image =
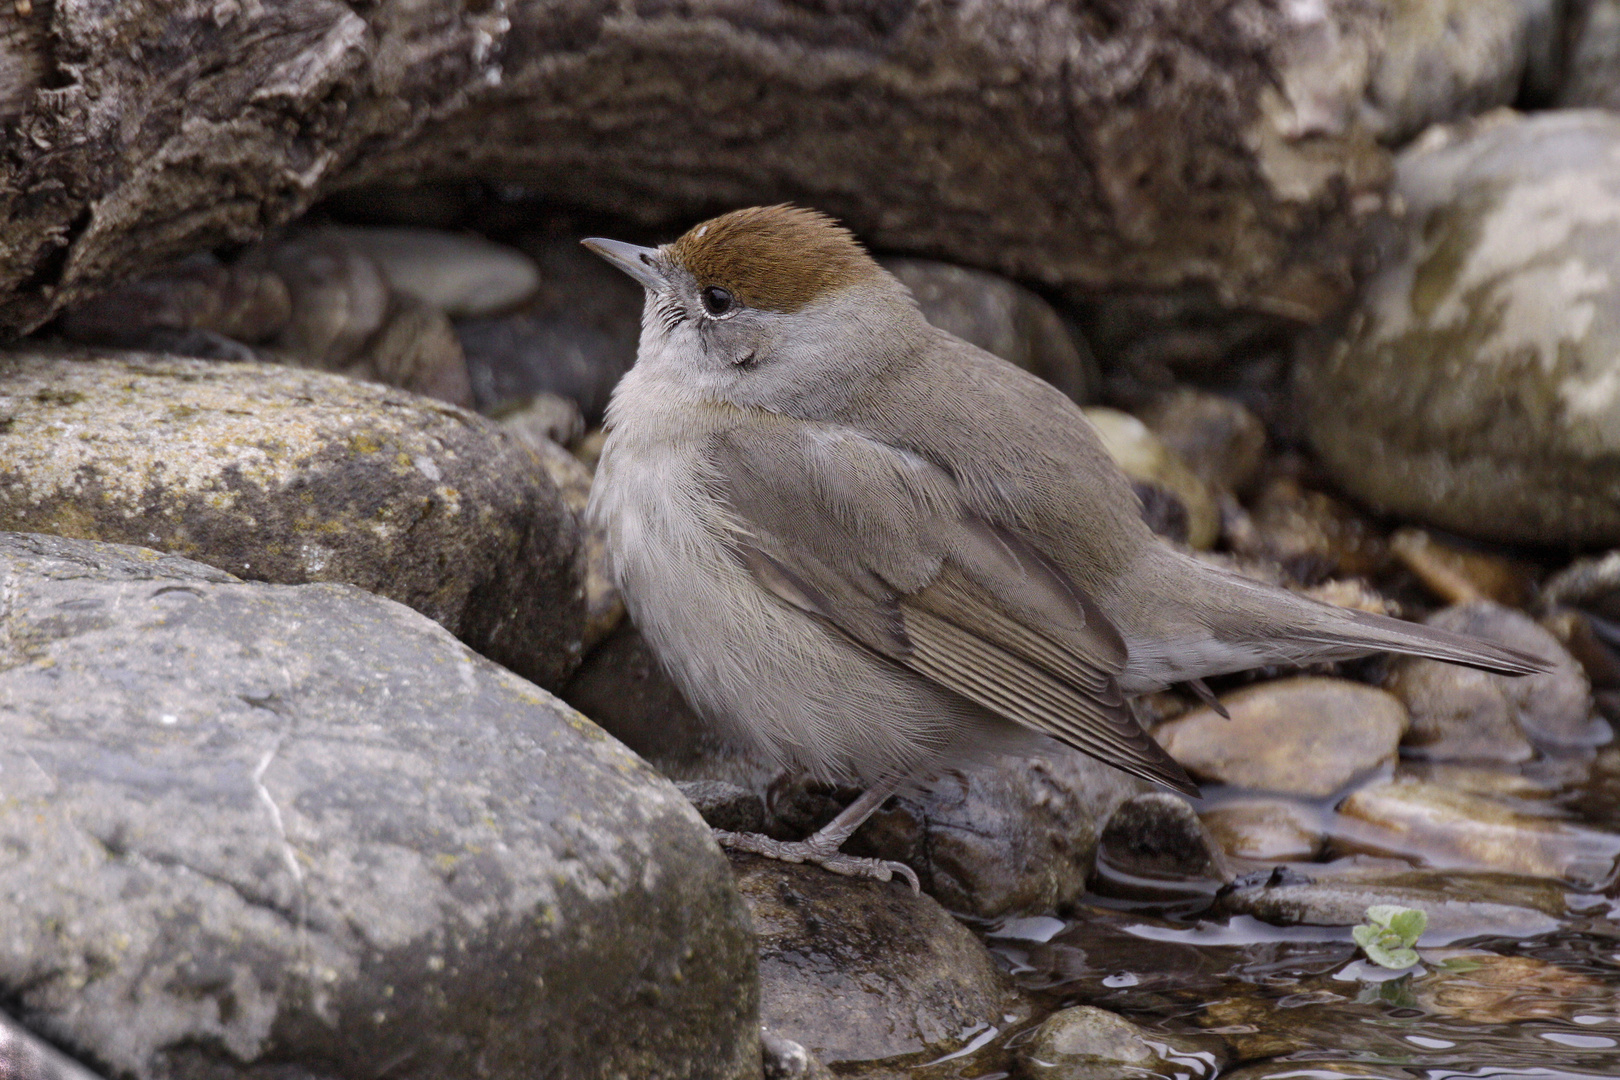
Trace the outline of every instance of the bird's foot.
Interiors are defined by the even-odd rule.
[[[820,833],[803,841],[785,842],[757,833],[742,833],[713,829],[714,838],[722,847],[747,852],[790,863],[811,863],[843,876],[862,877],[886,882],[898,875],[908,882],[914,894],[920,894],[920,885],[916,874],[910,867],[900,862],[853,856],[840,852],[836,846],[817,842]]]

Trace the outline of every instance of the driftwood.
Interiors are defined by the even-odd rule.
[[[465,0],[0,0],[0,334],[30,331],[74,299],[174,256],[255,239],[330,193],[364,184],[478,177],[663,228],[736,204],[789,199],[828,209],[882,248],[940,256],[1048,284],[1090,288],[1204,285],[1232,304],[1311,319],[1345,295],[1355,217],[1376,205],[1387,163],[1355,117],[1382,25],[1376,0],[1156,0]]]

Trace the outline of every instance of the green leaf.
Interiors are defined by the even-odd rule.
[[[1382,904],[1369,906],[1366,913],[1368,920],[1375,925],[1388,929],[1391,921],[1405,911],[1410,910],[1402,906]]]
[[[1421,937],[1427,927],[1427,916],[1424,911],[1417,909],[1399,909],[1398,913],[1390,918],[1388,924],[1391,931],[1400,939],[1400,943],[1405,946],[1414,945]]]
[[[1420,960],[1413,947],[1426,928],[1427,916],[1423,911],[1394,905],[1372,905],[1367,910],[1368,923],[1352,927],[1352,938],[1372,962],[1389,969],[1400,970],[1416,965]]]

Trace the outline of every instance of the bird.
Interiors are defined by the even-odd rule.
[[[858,785],[863,793],[830,823],[800,842],[715,829],[721,846],[855,876],[918,883],[904,863],[846,855],[840,846],[892,793],[944,769],[1007,753],[1038,753],[1058,742],[1136,776],[1195,797],[1199,787],[1141,726],[1132,701],[1144,693],[1250,668],[1341,660],[1386,650],[1518,675],[1547,669],[1545,659],[1462,634],[1324,604],[1204,563],[1155,537],[1143,520],[1137,495],[1076,403],[1037,377],[928,323],[909,292],[835,219],[805,207],[781,205],[742,208],[705,221],[658,248],[593,237],[581,243],[642,285],[645,297],[637,359],[613,392],[585,520],[605,537],[614,577],[632,620],[690,704],[721,732],[810,777]]]

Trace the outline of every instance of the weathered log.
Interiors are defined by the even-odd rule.
[[[166,258],[255,238],[332,192],[361,184],[477,177],[522,185],[541,196],[663,227],[736,204],[791,199],[829,209],[882,248],[931,254],[1055,285],[1154,287],[1201,283],[1232,304],[1311,318],[1344,295],[1355,216],[1375,202],[1387,165],[1356,115],[1382,31],[1378,0],[1278,4],[1267,0],[1040,0],[376,0],[0,0],[0,333],[37,328],[68,302]]]

